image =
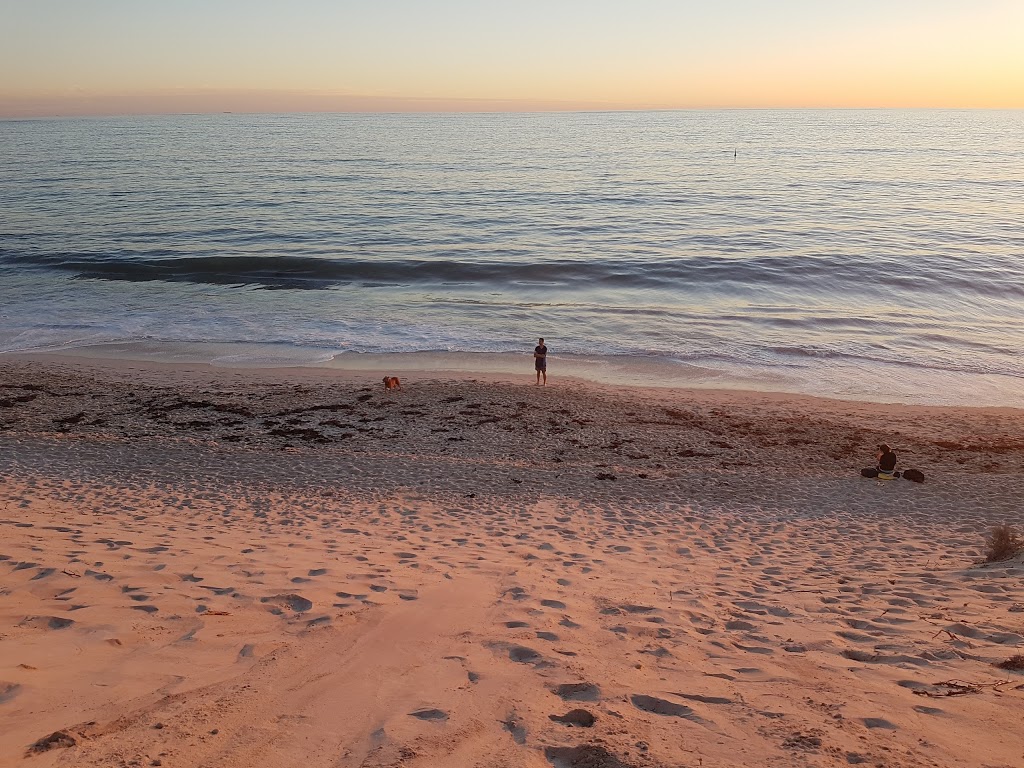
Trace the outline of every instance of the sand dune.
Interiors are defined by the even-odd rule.
[[[1024,675],[994,665],[1024,650],[1024,559],[979,566],[984,535],[991,524],[1020,521],[1024,414],[1009,410],[899,408],[742,393],[621,390],[574,383],[544,388],[490,379],[408,380],[402,393],[323,373],[220,372],[123,364],[120,369],[19,360],[0,369],[0,764],[48,766],[576,766],[1024,766]],[[884,438],[929,476],[925,484],[861,479],[856,473]]]

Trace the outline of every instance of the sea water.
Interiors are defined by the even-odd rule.
[[[1024,406],[1024,111],[725,110],[622,113],[206,115],[0,121],[0,352],[57,351],[238,366],[341,365],[369,370],[452,369],[532,372],[532,348],[541,335],[551,350],[550,373],[637,384],[756,388],[895,402]]]

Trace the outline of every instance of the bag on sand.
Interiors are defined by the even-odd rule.
[[[883,472],[876,468],[866,468],[861,470],[862,477],[872,478],[876,478],[884,480],[898,479],[902,474],[899,472]]]
[[[923,472],[915,469],[908,469],[903,472],[903,478],[910,480],[917,483],[923,483],[925,478]]]

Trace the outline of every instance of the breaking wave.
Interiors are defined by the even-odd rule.
[[[137,282],[156,281],[247,286],[271,289],[325,289],[344,284],[374,285],[461,284],[506,287],[521,286],[566,288],[576,286],[646,289],[657,288],[682,288],[705,285],[726,288],[791,287],[802,292],[841,288],[879,288],[912,292],[940,291],[999,298],[1024,298],[1024,285],[1011,280],[1013,270],[997,263],[971,264],[953,257],[932,257],[908,268],[905,261],[877,259],[860,262],[841,256],[703,256],[674,259],[550,259],[540,263],[489,258],[467,260],[439,259],[337,258],[298,255],[238,256],[181,256],[159,251],[141,255],[89,253],[47,254],[0,251],[0,266],[42,269],[68,273],[77,278]]]

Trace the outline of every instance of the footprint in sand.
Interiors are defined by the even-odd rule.
[[[508,652],[509,657],[513,662],[531,664],[539,662],[541,657],[538,652],[530,648],[523,646],[510,646]]]
[[[753,646],[749,646],[738,643],[733,643],[733,646],[746,652],[763,655],[774,655],[774,650],[767,647]]]
[[[600,697],[600,688],[596,684],[585,682],[571,683],[560,684],[554,687],[553,692],[558,696],[564,700],[579,701],[597,701]]]
[[[620,607],[629,614],[634,614],[645,615],[657,611],[657,609],[651,606],[638,605],[632,604],[628,604]]]
[[[449,716],[448,713],[442,710],[434,708],[427,709],[422,709],[409,713],[409,716],[422,720],[429,721],[443,721],[447,720]]]
[[[741,620],[732,620],[726,622],[725,627],[727,630],[734,631],[751,631],[756,629],[756,626],[752,623]]]
[[[673,693],[672,695],[688,700],[696,701],[707,704],[722,705],[732,704],[733,700],[728,698],[722,697],[709,696],[697,694]]]
[[[549,715],[550,720],[574,727],[583,727],[588,728],[593,726],[596,721],[596,717],[591,713],[584,709],[572,709],[564,715]]]
[[[295,612],[299,613],[307,611],[313,607],[313,602],[297,594],[292,593],[290,594],[282,594],[261,598],[261,602],[271,604],[279,607],[283,606]]]
[[[20,692],[21,688],[20,684],[11,683],[0,681],[0,704],[4,704],[15,698]]]
[[[655,697],[645,695],[635,694],[630,697],[631,703],[638,709],[647,712],[664,716],[680,717],[698,722],[702,722],[701,718],[689,707]]]
[[[525,727],[518,718],[517,712],[513,711],[506,718],[502,723],[503,727],[510,733],[515,743],[521,745],[525,743],[527,733]]]
[[[73,620],[60,617],[46,616],[32,616],[25,619],[17,626],[22,627],[29,627],[52,630],[61,630],[71,627],[75,623]]]
[[[622,760],[602,746],[594,744],[587,744],[575,747],[546,747],[544,753],[546,758],[554,768],[634,768],[633,764],[627,763]]]
[[[337,597],[344,599],[349,599],[361,601],[366,599],[368,596],[368,594],[359,594],[344,592],[339,591],[335,593]]]

